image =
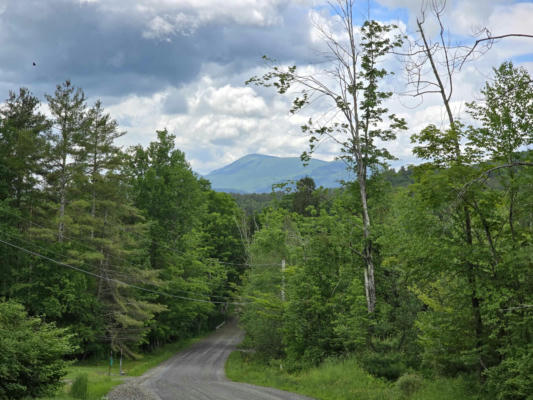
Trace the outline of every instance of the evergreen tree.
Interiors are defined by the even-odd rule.
[[[0,195],[2,199],[10,199],[10,204],[18,210],[24,209],[27,216],[32,197],[36,194],[35,188],[44,172],[43,160],[45,155],[46,141],[45,136],[50,127],[50,123],[43,114],[38,111],[40,102],[27,88],[21,88],[18,93],[10,92],[9,97],[0,112],[0,140],[1,180]]]
[[[76,157],[79,153],[79,145],[86,131],[87,126],[85,95],[81,89],[74,86],[68,80],[57,86],[54,95],[46,95],[50,111],[53,117],[53,130],[50,138],[51,148],[48,158],[49,170],[47,180],[50,187],[50,192],[56,198],[58,209],[58,222],[57,235],[59,242],[63,241],[65,233],[65,210],[68,202],[69,188],[72,177],[79,166]]]

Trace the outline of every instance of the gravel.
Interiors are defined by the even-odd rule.
[[[116,387],[108,394],[107,398],[110,400],[159,400],[159,398],[147,389],[142,387],[137,384],[133,383],[127,383]]]
[[[313,400],[308,397],[275,389],[230,381],[226,378],[224,368],[228,356],[234,350],[244,337],[244,333],[233,320],[212,334],[179,353],[141,377],[137,382],[144,388],[151,391],[161,400]]]
[[[234,351],[243,338],[244,334],[237,326],[235,322],[231,322],[207,337],[188,348],[180,352],[170,359],[149,371],[143,375],[115,388],[108,396],[108,400],[313,400],[307,397],[271,388],[257,386],[229,381],[225,376],[224,368],[228,355]]]

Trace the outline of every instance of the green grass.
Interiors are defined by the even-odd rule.
[[[249,354],[236,351],[231,354],[226,365],[226,373],[229,379],[236,381],[277,388],[306,395],[321,400],[395,400],[399,399],[420,400],[472,400],[477,398],[471,391],[473,387],[468,381],[459,378],[451,379],[440,378],[433,380],[423,380],[421,388],[410,397],[403,396],[399,389],[395,384],[375,377],[364,371],[355,359],[337,360],[328,360],[319,366],[308,370],[292,374],[286,373],[277,366],[266,365],[256,360]]]
[[[136,360],[123,360],[123,369],[126,374],[120,377],[119,364],[119,360],[115,358],[110,377],[109,374],[108,360],[83,362],[72,365],[68,370],[66,377],[64,378],[65,384],[54,397],[45,398],[48,400],[69,400],[73,399],[68,395],[71,383],[78,375],[85,373],[88,375],[88,388],[89,393],[88,400],[98,400],[107,393],[114,387],[122,383],[129,377],[140,376],[150,369],[173,356],[177,352],[191,345],[202,338],[198,337],[199,338],[187,339],[166,345],[150,353],[142,355],[140,359]]]

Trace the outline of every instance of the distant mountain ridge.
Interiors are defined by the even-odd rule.
[[[353,175],[346,170],[346,165],[341,161],[329,162],[313,158],[305,168],[299,157],[279,157],[257,154],[251,154],[241,158],[226,166],[211,172],[203,177],[210,181],[213,189],[217,191],[240,193],[263,193],[270,192],[273,184],[299,179],[308,176],[312,177],[318,187],[334,188],[340,186],[339,180],[353,180]]]

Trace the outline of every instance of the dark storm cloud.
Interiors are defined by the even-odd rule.
[[[226,66],[225,71],[233,75],[259,64],[261,55],[268,54],[280,60],[309,61],[313,56],[302,43],[308,40],[305,9],[294,6],[284,6],[280,10],[283,14],[283,23],[267,26],[245,25],[214,19],[201,25],[187,36],[176,32],[161,38],[148,38],[145,34],[150,17],[133,10],[107,11],[96,3],[81,3],[64,0],[9,0],[4,12],[0,17],[0,70],[3,76],[0,90],[9,87],[28,86],[38,94],[53,91],[54,85],[67,79],[80,86],[91,96],[121,96],[129,94],[148,95],[169,86],[179,87],[194,80],[206,63],[214,63]],[[182,109],[184,104],[176,103],[175,107]]]

